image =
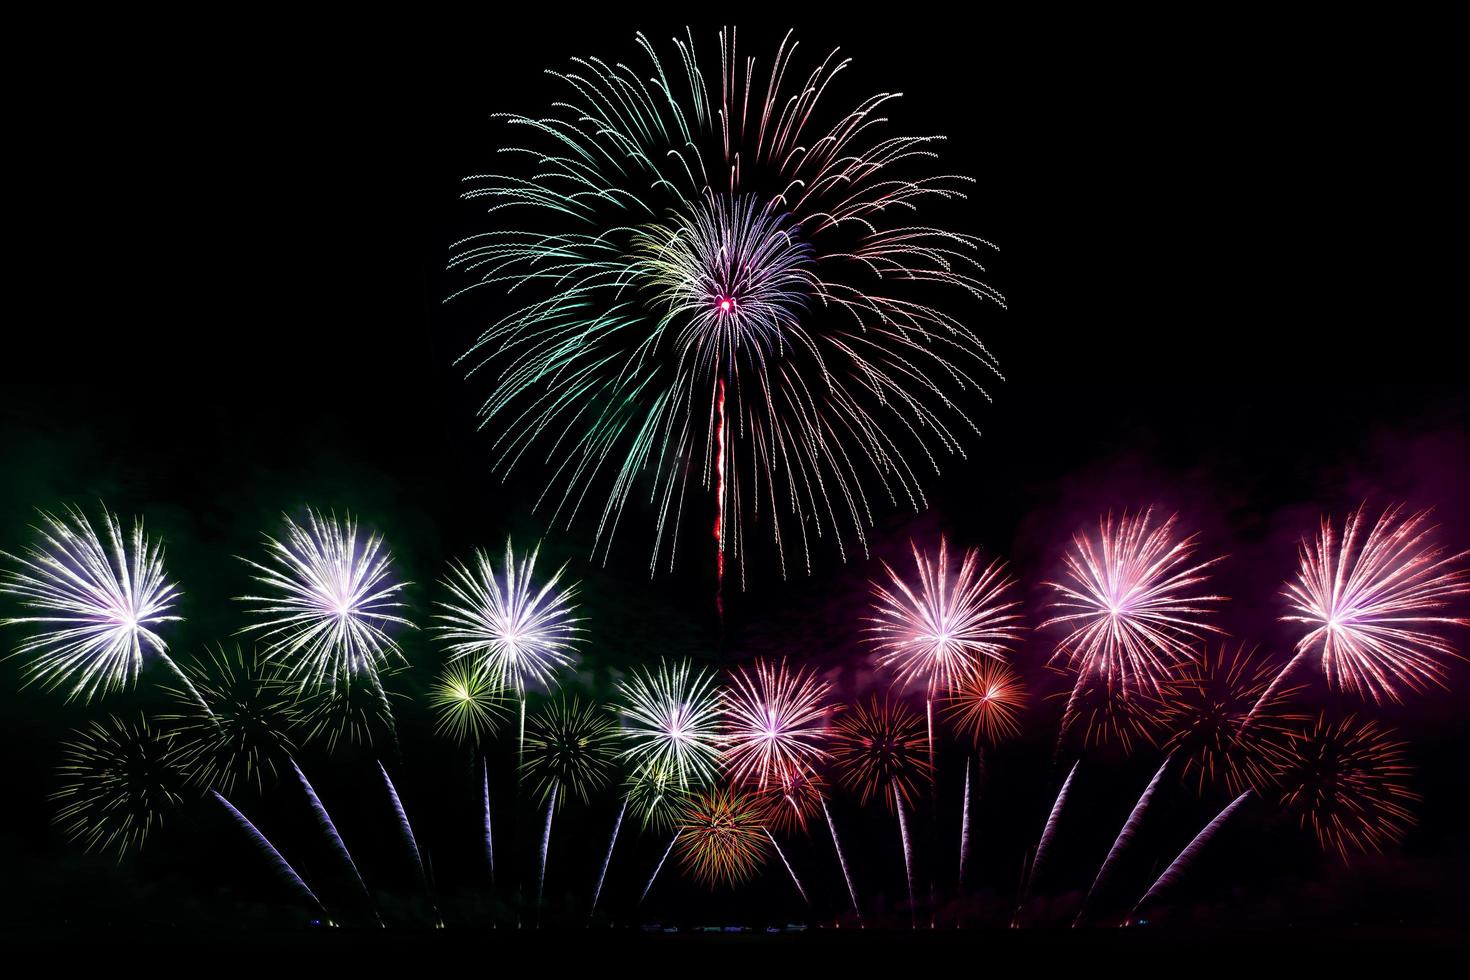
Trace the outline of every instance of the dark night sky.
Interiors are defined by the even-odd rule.
[[[686,542],[680,574],[647,579],[647,521],[627,526],[606,567],[589,563],[590,527],[546,529],[527,504],[541,474],[492,479],[486,437],[473,428],[478,389],[450,364],[497,306],[490,297],[440,305],[460,280],[442,271],[448,243],[483,224],[456,196],[460,176],[485,169],[502,135],[490,112],[536,109],[558,93],[540,70],[585,53],[635,59],[634,29],[666,39],[673,22],[507,24],[447,21],[409,26],[363,23],[202,31],[193,45],[125,50],[98,43],[98,82],[44,124],[45,215],[35,228],[34,320],[0,365],[7,386],[0,396],[0,550],[24,546],[33,507],[105,501],[163,535],[186,596],[175,648],[193,652],[237,629],[242,565],[281,514],[308,505],[351,511],[387,536],[421,611],[434,597],[443,560],[478,545],[545,534],[545,551],[582,577],[594,632],[584,680],[603,691],[616,668],[659,653],[724,663],[777,652],[823,664],[846,693],[862,680],[857,614],[876,562],[818,551],[814,576],[783,582],[758,567],[717,634],[706,554]],[[1210,553],[1230,553],[1219,578],[1234,600],[1221,619],[1231,633],[1284,653],[1292,636],[1275,622],[1296,536],[1363,499],[1436,507],[1446,543],[1470,547],[1470,400],[1461,360],[1440,346],[1431,282],[1447,264],[1412,225],[1435,206],[1442,146],[1433,105],[1407,96],[1437,87],[1436,60],[1395,71],[1324,34],[1251,33],[1249,46],[1210,42],[1182,26],[1170,45],[1096,43],[1082,25],[1062,36],[1032,28],[938,29],[931,21],[840,19],[797,24],[804,45],[854,56],[849,94],[900,88],[899,129],[947,134],[943,165],[979,182],[947,221],[1001,245],[991,272],[1011,309],[982,309],[976,323],[1008,378],[976,412],[985,436],[935,484],[930,512],[881,514],[872,552],[887,558],[941,533],[1009,556],[1024,584],[1033,623],[1066,537],[1110,508],[1176,509]],[[0,757],[8,790],[0,818],[1,907],[8,922],[220,926],[229,921],[287,924],[270,882],[211,810],[196,805],[172,820],[137,860],[84,857],[49,826],[58,739],[91,710],[19,686],[12,660],[0,666]],[[1170,921],[1208,925],[1463,925],[1470,844],[1464,830],[1466,723],[1463,664],[1454,689],[1385,713],[1412,743],[1421,824],[1397,852],[1342,868],[1267,805],[1245,814],[1181,890]],[[1059,705],[1046,700],[1031,713],[1026,739],[995,756],[982,806],[976,914],[1000,920],[1059,779],[1049,755]],[[404,703],[400,786],[446,892],[473,885],[469,760],[432,738],[423,709]],[[1132,760],[1085,763],[1037,915],[1075,901],[1158,758],[1145,751]],[[387,903],[412,900],[366,754],[303,760]],[[720,920],[759,905],[776,922],[801,913],[777,866],[744,892],[711,898],[667,875],[650,914]],[[582,890],[613,814],[611,799],[559,816],[548,892]],[[867,891],[896,897],[903,884],[891,815],[839,804]],[[1224,801],[1176,792],[1163,807],[1130,872],[1142,885]],[[825,834],[789,847],[821,908],[841,900]],[[961,754],[949,747],[936,842],[919,856],[950,874]],[[278,799],[245,806],[292,854],[312,853],[302,815]],[[608,898],[628,905],[662,843],[645,837],[615,860]],[[404,645],[415,667],[397,681],[403,694],[420,693],[439,658],[421,634]],[[744,26],[745,52],[767,56],[785,29]],[[1049,638],[1033,634],[1021,655],[1037,685]],[[146,690],[105,706],[122,712],[156,704]]]

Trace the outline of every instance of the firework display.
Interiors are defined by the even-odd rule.
[[[977,664],[975,670],[953,687],[944,699],[946,715],[957,732],[969,735],[976,745],[993,745],[1020,734],[1020,716],[1026,704],[1026,688],[1019,674],[1005,663],[987,660]]]
[[[695,880],[712,887],[719,885],[735,885],[751,876],[764,860],[771,840],[766,831],[764,808],[754,795],[727,787],[717,787],[685,798],[675,819],[676,829],[675,848],[682,866]]]
[[[937,469],[937,455],[957,455],[976,428],[966,409],[984,398],[983,379],[996,374],[996,362],[964,319],[934,304],[937,295],[1000,304],[1003,297],[981,277],[989,242],[914,216],[924,205],[962,198],[970,179],[934,170],[939,137],[893,135],[880,126],[897,94],[843,95],[843,60],[834,53],[805,70],[789,35],[759,78],[736,53],[736,30],[720,31],[717,54],[690,33],[664,55],[640,33],[645,75],[622,63],[582,60],[558,77],[570,90],[547,114],[501,116],[528,144],[507,147],[506,170],[467,178],[463,196],[493,215],[495,227],[457,242],[449,263],[471,279],[455,296],[484,287],[515,289],[524,305],[492,322],[461,360],[491,382],[480,417],[498,430],[492,446],[498,466],[509,469],[547,444],[556,447],[548,489],[554,525],[594,508],[598,542],[607,548],[638,483],[648,480],[657,514],[651,564],[672,563],[691,482],[713,494],[718,556],[731,553],[744,568],[746,525],[759,509],[785,570],[793,544],[806,565],[814,537],[865,542],[876,500],[922,505],[921,469]],[[840,98],[852,108],[828,110]]]
[[[832,706],[826,701],[830,687],[805,669],[790,670],[784,660],[777,664],[757,661],[752,669],[737,668],[732,674],[724,708],[723,758],[728,778],[733,784],[750,784],[761,791],[776,781],[799,780],[830,756],[822,745],[828,734],[827,720]]]
[[[63,760],[59,772],[62,783],[53,796],[58,804],[56,821],[68,836],[81,842],[89,850],[113,849],[120,854],[141,846],[170,810],[181,804],[186,777],[179,749],[170,733],[158,730],[144,718],[133,721],[110,716],[104,721],[92,721],[63,745]]]
[[[428,704],[436,713],[438,721],[437,731],[461,743],[468,742],[478,745],[496,734],[500,725],[510,713],[510,693],[481,664],[468,660],[448,664],[429,691]]]
[[[683,792],[713,784],[721,757],[721,701],[712,673],[683,662],[675,664],[661,663],[656,670],[637,668],[619,685],[617,707],[623,723],[622,737],[628,746],[621,755],[632,768],[650,778],[658,787],[667,782]]]

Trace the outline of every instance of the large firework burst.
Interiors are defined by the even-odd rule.
[[[1052,663],[1063,663],[1076,670],[1078,686],[1095,677],[1124,700],[1139,691],[1153,696],[1175,666],[1192,658],[1190,646],[1205,634],[1223,632],[1203,619],[1224,596],[1199,594],[1194,590],[1209,577],[1205,574],[1220,558],[1194,563],[1196,536],[1175,538],[1175,515],[1152,527],[1150,510],[1140,515],[1102,518],[1096,539],[1079,533],[1074,538],[1074,548],[1063,557],[1067,575],[1062,581],[1046,583],[1058,596],[1052,605],[1058,612],[1040,626],[1064,625],[1071,631],[1058,645]]]
[[[828,112],[847,62],[834,52],[802,76],[788,35],[765,72],[737,58],[734,29],[718,34],[718,66],[707,69],[692,35],[675,40],[671,74],[649,40],[636,36],[650,61],[644,70],[583,58],[559,77],[571,91],[547,116],[504,115],[535,144],[507,150],[535,165],[529,176],[493,172],[467,178],[464,198],[485,204],[498,227],[456,243],[449,264],[473,277],[461,293],[485,285],[526,291],[533,299],[489,325],[464,358],[491,379],[481,419],[500,426],[493,446],[499,468],[514,467],[526,454],[543,455],[552,474],[546,495],[569,521],[602,484],[597,541],[609,548],[622,510],[644,475],[658,516],[650,567],[674,558],[690,477],[712,492],[719,554],[745,558],[742,518],[759,513],[774,539],[784,575],[790,537],[807,565],[813,537],[866,540],[874,496],[922,507],[921,469],[937,470],[941,454],[962,454],[962,438],[976,430],[966,398],[997,365],[963,320],[931,304],[936,289],[1001,303],[1003,298],[980,278],[987,242],[912,217],[920,205],[961,197],[968,179],[932,171],[939,138],[882,134],[893,92],[873,95],[846,112]]]
[[[645,764],[635,769],[624,784],[625,799],[628,810],[636,816],[644,828],[665,829],[672,827],[680,803],[686,794],[670,770],[657,764]]]
[[[471,660],[463,660],[447,665],[429,691],[428,702],[437,717],[436,732],[447,735],[459,742],[471,742],[477,745],[496,733],[502,721],[509,715],[511,699],[508,690],[481,665]]]
[[[164,813],[180,803],[186,778],[179,750],[172,735],[154,730],[143,716],[133,723],[113,716],[103,721],[91,721],[64,744],[63,762],[60,768],[61,786],[52,797],[61,804],[56,819],[68,836],[82,842],[88,850],[116,849],[118,856],[143,844],[149,832],[161,823]]]
[[[773,780],[795,771],[808,769],[829,757],[822,745],[828,733],[827,719],[832,707],[825,702],[829,686],[804,669],[790,670],[784,660],[774,663],[758,660],[751,669],[739,668],[731,672],[729,691],[725,700],[725,762],[730,783],[764,789]]]
[[[106,544],[80,509],[69,505],[60,517],[41,511],[37,542],[20,555],[0,554],[17,566],[0,574],[0,592],[13,595],[37,614],[0,620],[0,625],[31,625],[36,631],[16,647],[15,655],[30,658],[24,669],[28,682],[35,681],[50,689],[67,687],[68,700],[79,697],[85,700],[133,685],[142,667],[145,650],[155,655],[188,684],[156,628],[182,618],[172,612],[180,592],[165,574],[162,542],[146,537],[141,519],[135,519],[131,535],[125,540],[120,520],[104,508],[102,514]]]
[[[614,745],[617,730],[613,720],[604,709],[576,698],[557,697],[528,721],[523,770],[533,789],[543,802],[550,800],[562,804],[569,795],[585,803],[594,791],[605,785],[612,772],[617,754]]]
[[[946,715],[956,730],[969,735],[976,745],[986,744],[993,745],[1020,733],[1019,717],[1026,704],[1026,688],[1017,672],[1001,661],[987,659],[978,663],[974,672],[966,676],[945,697]]]
[[[675,844],[682,868],[697,881],[712,888],[722,884],[735,885],[749,878],[765,859],[770,838],[766,828],[765,808],[758,796],[730,787],[718,787],[685,797],[675,819],[677,830]]]
[[[759,794],[766,808],[767,818],[772,828],[783,833],[806,830],[810,819],[822,811],[827,795],[827,785],[822,776],[813,768],[797,763],[778,765]]]
[[[1277,688],[1263,701],[1277,674],[1276,665],[1243,642],[1232,648],[1223,642],[1211,650],[1203,650],[1195,661],[1182,666],[1158,703],[1158,722],[1167,733],[1163,749],[1182,758],[1182,777],[1202,794],[1207,786],[1221,781],[1232,796],[1250,788],[1261,790],[1271,779],[1268,761],[1271,743],[1279,742],[1289,730],[1289,724],[1305,720],[1303,716],[1287,713],[1284,706],[1299,688]],[[1257,715],[1250,725],[1245,724],[1254,709]]]
[[[1324,850],[1335,851],[1346,861],[1354,852],[1380,851],[1388,844],[1398,841],[1416,821],[1408,807],[1421,798],[1406,785],[1411,770],[1406,761],[1405,744],[1375,721],[1359,721],[1352,716],[1333,722],[1320,715],[1312,730],[1296,733],[1275,757],[1274,774],[1285,805],[1299,815],[1303,827],[1310,826]]]
[[[904,703],[875,697],[868,702],[857,704],[837,719],[833,726],[835,759],[843,785],[859,794],[864,806],[875,796],[881,796],[891,809],[898,799],[912,801],[922,784],[932,779],[932,769],[927,758],[923,719]]]
[[[622,734],[630,746],[621,754],[634,767],[685,791],[713,783],[721,756],[721,700],[711,672],[694,668],[687,660],[671,665],[663,661],[656,670],[636,667],[618,687],[617,708],[623,720]]]
[[[1340,545],[1330,521],[1324,516],[1317,537],[1300,545],[1300,568],[1284,589],[1294,611],[1282,619],[1309,627],[1296,646],[1297,658],[1317,657],[1329,684],[1381,701],[1399,701],[1404,690],[1420,691],[1430,684],[1444,685],[1445,668],[1441,658],[1459,655],[1433,628],[1446,625],[1466,625],[1466,619],[1435,614],[1453,597],[1470,593],[1470,569],[1453,567],[1470,553],[1449,554],[1429,543],[1428,511],[1416,513],[1400,520],[1401,507],[1388,508],[1363,537],[1363,506],[1345,519]]]
[[[395,611],[405,606],[397,597],[406,583],[391,580],[392,557],[376,533],[360,540],[356,523],[350,515],[341,519],[308,508],[303,525],[286,516],[283,539],[266,537],[267,557],[265,564],[244,560],[253,569],[255,580],[271,590],[266,594],[240,597],[259,619],[241,631],[257,633],[266,643],[264,651],[304,691],[360,675],[376,686],[381,669],[406,662],[390,628],[414,625]]]
[[[222,646],[210,653],[207,663],[191,665],[185,669],[210,710],[204,710],[191,692],[170,689],[177,702],[177,712],[164,717],[175,722],[183,759],[192,780],[205,788],[232,794],[238,780],[262,790],[267,775],[274,778],[296,750],[290,733],[301,721],[299,708],[284,684],[253,650],[247,653],[238,644],[228,651]]]
[[[919,581],[915,590],[884,561],[891,585],[873,584],[876,601],[867,633],[878,649],[879,666],[894,670],[898,685],[921,681],[930,697],[972,675],[983,659],[1003,657],[1020,632],[1019,601],[1009,597],[1013,582],[998,559],[981,568],[979,549],[967,550],[957,570],[951,570],[946,540],[942,536],[936,561],[911,544]]]
[[[539,546],[517,563],[511,541],[507,540],[502,571],[498,574],[488,554],[476,549],[471,566],[452,561],[446,583],[453,601],[440,603],[438,636],[446,643],[450,660],[469,658],[494,680],[523,698],[529,685],[553,686],[555,672],[574,663],[576,649],[584,632],[574,614],[575,585],[561,586],[564,567],[539,584],[534,576]]]

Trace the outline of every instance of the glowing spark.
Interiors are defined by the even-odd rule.
[[[892,808],[896,799],[912,800],[921,784],[932,779],[932,769],[926,757],[922,720],[903,703],[874,698],[866,704],[858,704],[837,719],[833,727],[835,761],[841,773],[841,783],[858,794],[863,805],[879,796]]]
[[[458,742],[470,742],[479,745],[495,734],[501,723],[509,714],[509,692],[479,664],[468,660],[462,660],[447,666],[430,690],[427,702],[437,715],[436,733],[454,738]]]
[[[991,745],[1020,734],[1019,716],[1026,703],[1026,691],[1018,673],[1000,661],[986,660],[979,663],[973,673],[962,680],[943,698],[947,716],[956,730],[971,737],[975,745],[987,744]]]

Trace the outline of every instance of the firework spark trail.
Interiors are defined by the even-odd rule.
[[[716,597],[717,614],[722,625],[724,620],[723,589],[725,553],[724,528],[725,502],[725,382],[722,377],[718,382],[718,392],[716,400],[716,409],[718,417],[716,443],[716,491],[717,507],[714,528],[714,536],[717,548],[716,557],[717,576]]]
[[[967,757],[966,762],[959,857],[959,863],[957,879],[957,890],[963,895],[966,871],[970,850],[971,777],[972,761]]]
[[[911,916],[911,929],[917,929],[917,907],[916,903],[912,845],[908,829],[902,796],[896,782],[893,788],[894,800],[897,812],[905,863],[907,885]]]
[[[679,834],[676,832],[671,839],[668,846],[649,879],[639,899],[639,906],[643,903],[658,877],[666,861],[673,849],[675,844],[679,838]]]
[[[1012,928],[1019,925],[1021,915],[1031,890],[1044,863],[1050,845],[1056,833],[1061,813],[1064,807],[1072,781],[1080,763],[1079,759],[1073,765],[1062,785],[1051,809],[1025,879],[1017,908],[1012,920]]]
[[[244,815],[216,790],[209,790],[214,798],[229,811],[260,852],[269,858],[278,875],[284,879],[326,917],[327,911],[321,901],[275,847],[270,842]]]
[[[776,853],[781,860],[792,880],[796,888],[806,904],[810,906],[810,899],[775,837],[767,826],[765,832]]]
[[[214,715],[184,671],[170,658],[166,641],[153,628],[161,624],[183,620],[171,611],[181,592],[165,575],[162,541],[149,541],[140,518],[135,519],[129,544],[125,543],[120,520],[103,506],[102,513],[111,553],[79,507],[68,506],[62,519],[39,510],[45,528],[35,528],[41,540],[19,557],[0,550],[0,555],[19,566],[0,575],[0,592],[19,597],[24,605],[45,615],[0,619],[0,625],[36,625],[40,630],[19,644],[13,655],[35,657],[24,667],[27,684],[38,681],[49,690],[71,683],[67,700],[80,696],[85,701],[136,684],[147,648],[174,673],[209,717]]]
[[[553,784],[550,789],[547,801],[547,813],[540,846],[540,862],[536,900],[536,906],[538,914],[538,920],[544,892],[544,884],[549,851],[549,843],[557,798],[558,785]]]
[[[1345,518],[1340,547],[1330,520],[1324,516],[1315,540],[1300,542],[1298,573],[1282,592],[1295,611],[1281,620],[1310,627],[1296,644],[1296,654],[1262,696],[1262,704],[1298,663],[1317,657],[1329,686],[1372,698],[1375,703],[1401,702],[1403,690],[1418,692],[1432,684],[1445,688],[1446,669],[1441,658],[1461,656],[1446,640],[1426,627],[1467,624],[1467,619],[1429,614],[1445,607],[1452,598],[1470,593],[1470,569],[1451,567],[1470,555],[1470,551],[1451,555],[1429,543],[1428,510],[1399,519],[1403,507],[1388,507],[1358,545],[1366,504]]]
[[[1119,858],[1134,837],[1155,791],[1173,758],[1170,754],[1165,758],[1139,798],[1105,858],[1086,894],[1072,924],[1074,928],[1081,923],[1092,898],[1106,879]]]
[[[488,759],[482,759],[483,788],[484,842],[488,866],[490,883],[493,889],[495,881],[495,866],[492,827],[492,817],[488,777]]]
[[[1061,624],[1072,631],[1058,643],[1051,662],[1061,661],[1078,671],[1073,693],[1063,720],[1062,734],[1070,727],[1072,706],[1084,684],[1095,677],[1102,680],[1109,694],[1127,700],[1137,694],[1157,696],[1162,682],[1178,664],[1193,659],[1189,644],[1201,640],[1203,634],[1224,632],[1203,620],[1225,596],[1191,594],[1193,589],[1208,579],[1206,572],[1222,558],[1192,564],[1197,535],[1174,539],[1175,515],[1151,529],[1151,510],[1133,518],[1126,514],[1116,523],[1110,514],[1100,522],[1098,538],[1075,534],[1073,549],[1063,557],[1067,573],[1065,581],[1044,583],[1056,593],[1058,614],[1043,622],[1041,628]]]
[[[628,806],[628,798],[624,797],[617,816],[604,859],[601,865],[589,912],[589,918],[595,911],[618,837],[621,825]]]
[[[962,198],[973,179],[930,170],[940,138],[883,134],[892,92],[858,101],[847,113],[821,111],[842,87],[831,82],[848,60],[830,56],[807,75],[791,64],[796,45],[782,42],[764,93],[753,84],[755,72],[722,72],[719,85],[683,39],[671,77],[653,45],[639,33],[651,84],[626,64],[579,58],[572,71],[552,73],[573,90],[545,114],[498,116],[534,144],[506,148],[534,171],[467,176],[463,198],[483,204],[497,226],[454,243],[448,264],[468,277],[456,296],[483,287],[525,295],[524,305],[490,324],[458,363],[492,378],[480,411],[481,425],[497,427],[492,448],[498,472],[541,458],[549,475],[543,498],[555,523],[575,521],[584,507],[597,525],[595,550],[608,554],[628,501],[642,492],[655,511],[650,571],[673,562],[690,482],[709,492],[719,438],[713,418],[722,382],[726,398],[723,543],[744,569],[741,521],[757,519],[770,530],[783,576],[794,545],[810,570],[813,540],[856,541],[865,551],[875,498],[923,509],[922,469],[937,473],[943,457],[963,457],[965,440],[979,432],[966,404],[999,369],[965,318],[944,311],[922,292],[948,292],[1003,306],[1004,298],[981,278],[991,243],[926,222],[900,223],[922,205]],[[721,65],[735,61],[733,30],[720,32]]]
[[[342,862],[351,873],[361,892],[364,900],[373,913],[381,928],[384,924],[362,876],[342,838],[321,801],[293,758],[291,765],[306,796],[319,827],[330,841]]]
[[[834,822],[824,798],[821,805],[827,822],[837,856],[855,913],[861,926],[862,916],[857,894],[841,845]]]
[[[1252,789],[1246,789],[1227,806],[1201,830],[1151,886],[1130,912],[1126,924],[1131,924],[1139,912],[1148,902],[1180,877],[1188,868],[1197,856],[1231,815],[1252,793]]]
[[[433,895],[423,858],[411,825],[396,789],[383,764],[379,762],[379,767],[393,807],[404,841],[407,846],[426,896],[437,919],[439,914]]]

